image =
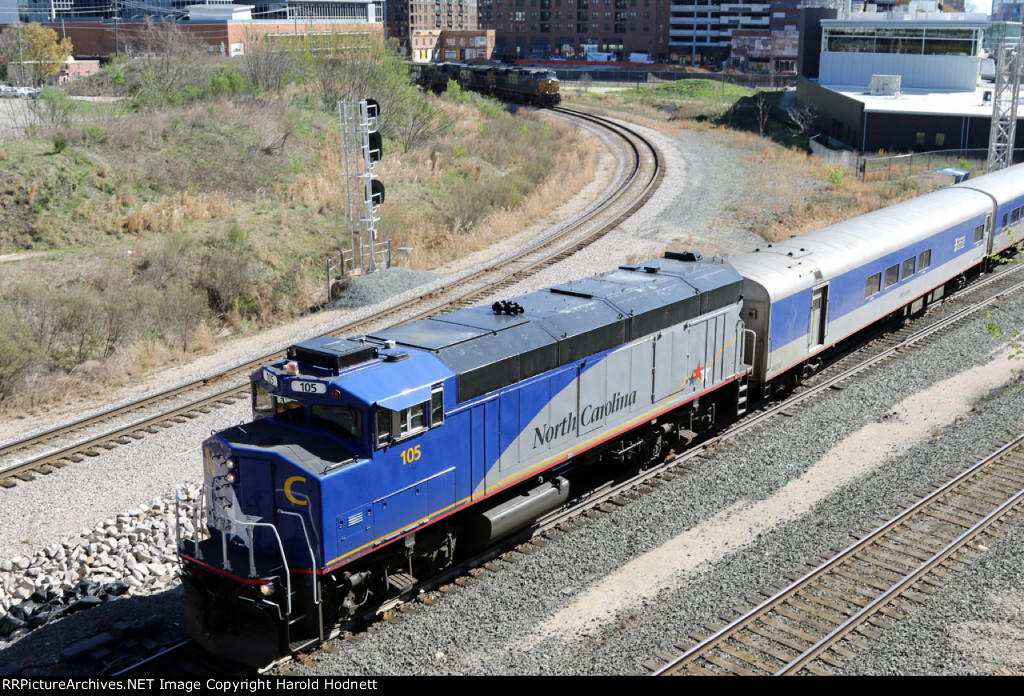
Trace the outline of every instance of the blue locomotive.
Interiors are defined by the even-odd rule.
[[[205,495],[191,510],[199,537],[180,540],[186,631],[210,651],[257,665],[324,638],[332,626],[369,603],[409,591],[417,578],[445,567],[463,550],[477,548],[524,526],[567,501],[578,476],[596,461],[626,462],[639,467],[662,456],[663,451],[745,411],[750,388],[766,394],[779,384],[793,384],[817,367],[827,351],[880,320],[918,312],[984,269],[991,256],[1015,249],[1024,211],[1024,167],[1015,167],[723,261],[683,251],[504,301],[395,327],[372,336],[315,339],[291,346],[286,359],[252,373],[253,421],[216,434],[204,443]]]
[[[741,359],[750,336],[740,319],[742,278],[727,264],[691,253],[668,253],[665,257],[479,308],[464,309],[361,337],[315,339],[290,347],[286,360],[257,370],[251,377],[254,421],[216,434],[203,444],[206,489],[196,526],[208,530],[207,538],[181,542],[188,633],[211,651],[258,665],[323,635],[336,620],[354,615],[366,601],[404,592],[422,575],[447,566],[458,549],[480,547],[567,501],[577,467],[602,457],[641,462],[658,457],[667,441],[691,437],[715,420],[727,385],[743,385],[751,367]]]

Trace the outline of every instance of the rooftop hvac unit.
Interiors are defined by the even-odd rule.
[[[901,92],[901,75],[872,75],[868,88],[871,95],[879,95],[900,96]]]

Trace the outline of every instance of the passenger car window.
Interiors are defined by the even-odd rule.
[[[931,251],[930,249],[920,253],[918,257],[918,270],[924,270],[930,267]]]
[[[866,282],[865,291],[865,298],[871,297],[873,295],[878,293],[880,289],[881,275],[879,272],[869,277]]]
[[[899,264],[886,268],[885,275],[885,288],[889,288],[897,283],[899,278]]]
[[[975,228],[974,233],[974,242],[978,242],[983,239],[985,226],[984,225],[980,225]]]
[[[903,261],[902,276],[904,279],[911,276],[915,273],[916,263],[916,257],[913,256]]]

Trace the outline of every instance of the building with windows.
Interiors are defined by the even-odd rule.
[[[992,7],[992,19],[997,22],[1024,22],[1024,0],[993,0]]]
[[[914,0],[903,10],[884,12],[850,12],[842,16],[835,9],[805,9],[801,37],[801,52],[799,62],[798,99],[815,109],[817,127],[833,141],[860,151],[925,151],[943,149],[987,148],[992,114],[992,84],[981,82],[982,41],[990,22],[987,14],[938,12],[935,3]]]
[[[712,0],[688,0],[687,4],[672,4],[669,24],[671,53],[696,64],[710,64],[721,68],[731,56],[733,30],[753,30],[770,31],[772,3],[768,0],[761,2],[723,2]]]
[[[633,54],[645,54],[652,59],[665,60],[669,54],[668,25],[669,0],[479,0],[479,27],[495,30],[495,54],[512,59],[593,59],[626,60]]]
[[[474,31],[478,29],[478,0],[392,0],[387,3],[387,32],[389,37],[396,39],[401,47],[407,54],[412,55],[418,51],[421,56],[427,49],[431,33],[446,31]],[[416,35],[416,41],[411,40]]]
[[[103,0],[20,0],[17,4],[22,22],[41,22],[114,20],[140,20],[151,17],[180,20],[188,16],[188,7],[197,5],[220,6],[232,4],[232,0],[207,0],[201,3],[194,0]],[[297,21],[301,20],[384,21],[384,0],[272,0],[251,3],[253,20]]]
[[[71,39],[77,57],[104,57],[131,51],[143,42],[148,22],[154,20],[172,22],[180,29],[214,51],[229,56],[244,55],[247,43],[265,35],[284,43],[298,39],[313,45],[323,37],[339,35],[357,37],[383,33],[384,0],[355,0],[310,2],[289,0],[271,5],[240,5],[214,0],[203,3],[157,0],[144,6],[147,11],[134,10],[127,0],[114,4],[97,5],[93,0],[54,0],[53,6],[30,0],[21,9],[20,22],[38,22]]]

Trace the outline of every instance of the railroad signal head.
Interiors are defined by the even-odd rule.
[[[371,131],[368,135],[369,156],[371,163],[376,163],[381,159],[382,153],[382,135],[377,131]]]
[[[385,187],[383,183],[377,179],[373,179],[370,186],[371,190],[370,203],[375,208],[380,206],[385,201]]]

